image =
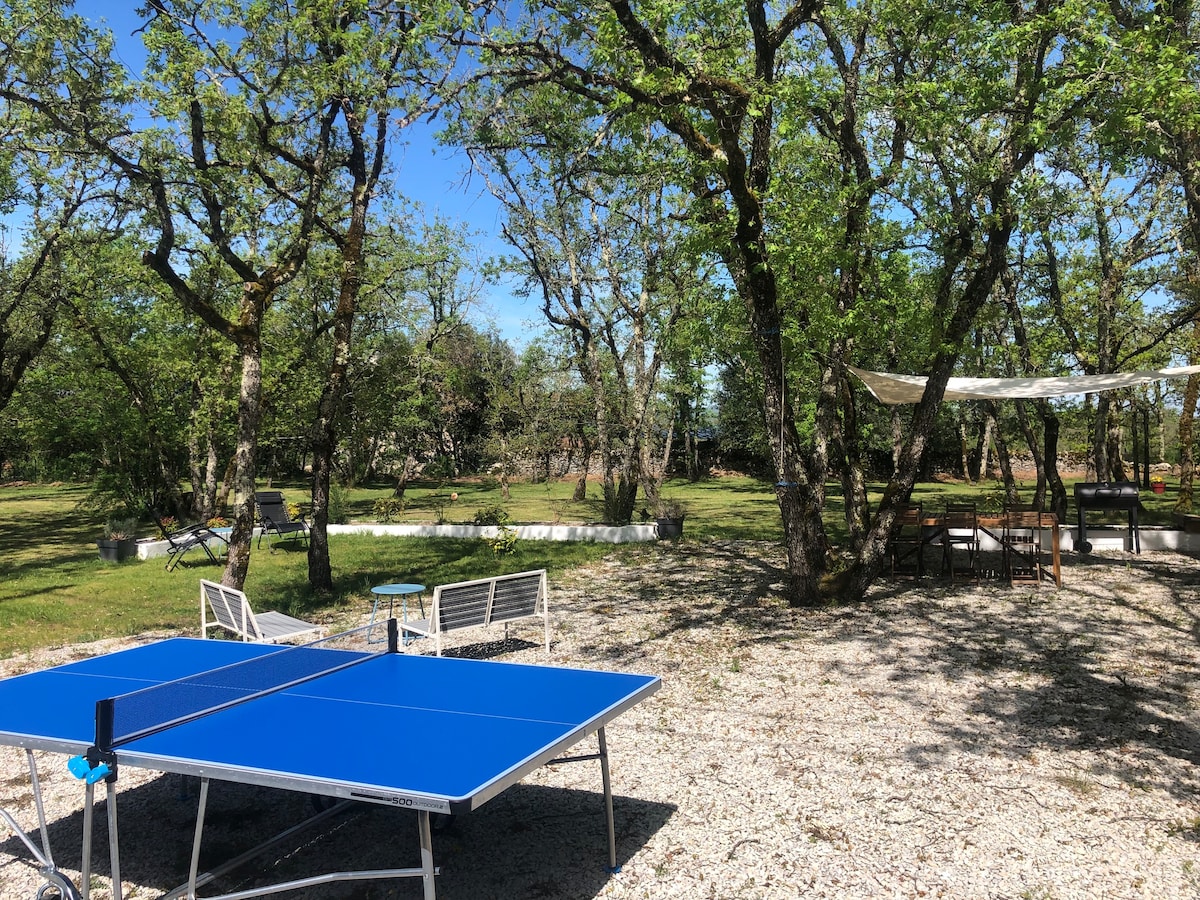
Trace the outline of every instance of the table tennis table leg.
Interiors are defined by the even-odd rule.
[[[613,801],[605,729],[601,725],[597,730],[598,752],[593,754],[583,754],[557,758],[548,761],[546,765],[558,765],[562,763],[600,760],[609,848],[609,863],[607,870],[614,874],[620,871],[620,867],[617,863]]]
[[[200,791],[192,855],[189,872],[187,896],[188,900],[195,900],[196,894],[200,851],[210,782],[209,778],[201,778]]]
[[[418,824],[424,900],[436,900],[436,893],[435,878],[436,872],[433,861],[432,834],[429,811],[424,810],[418,810]]]
[[[90,900],[91,863],[93,828],[94,784],[88,782],[85,787],[85,795],[83,815],[83,827],[81,873],[81,890],[83,900]]]
[[[118,831],[116,805],[116,789],[114,781],[106,781],[107,815],[110,847],[111,895],[114,900],[122,900],[123,894],[121,882],[119,859]],[[90,891],[94,801],[94,783],[88,783],[85,788],[85,797],[81,870],[81,891],[83,900],[89,900]]]
[[[111,891],[112,900],[122,900],[123,895],[119,861],[119,849],[118,842],[119,832],[117,820],[116,795],[116,786],[114,780],[106,780],[106,791],[108,826],[110,847],[110,855],[111,877],[112,884]]]
[[[615,828],[612,792],[605,731],[604,727],[600,727],[597,732],[601,767],[609,847],[609,871],[615,873],[619,871],[616,855]]]
[[[34,795],[36,811],[46,864],[51,869],[55,868],[50,845],[48,826],[46,817],[38,772],[34,755],[32,749],[26,749],[27,763],[30,775],[30,784]]]

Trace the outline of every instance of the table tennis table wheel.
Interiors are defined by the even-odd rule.
[[[72,882],[55,870],[53,871],[44,871],[42,874],[47,883],[40,887],[35,896],[37,900],[52,900],[57,897],[63,900],[81,900],[81,895]]]

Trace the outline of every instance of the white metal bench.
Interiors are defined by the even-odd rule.
[[[221,627],[229,630],[248,642],[275,643],[306,635],[318,635],[324,630],[319,626],[273,610],[255,615],[244,592],[202,578],[200,585],[201,623],[201,636],[207,639],[209,628]],[[214,618],[210,622],[209,615],[210,609]]]
[[[545,569],[437,586],[434,590],[428,617],[399,623],[403,632],[434,639],[437,655],[442,655],[442,635],[448,632],[473,627],[486,627],[503,622],[507,641],[509,622],[540,617],[543,621],[545,653],[549,656],[550,644],[546,573]]]

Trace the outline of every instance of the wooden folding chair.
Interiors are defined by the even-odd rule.
[[[892,575],[910,575],[921,576],[925,574],[924,562],[923,517],[922,505],[917,503],[903,506],[898,510],[895,528],[888,544],[888,554],[891,564]]]
[[[942,523],[943,560],[942,565],[943,574],[948,573],[952,580],[956,577],[955,558],[956,547],[966,553],[970,576],[975,581],[979,576],[979,535],[977,511],[975,503],[947,503]]]
[[[1042,514],[1037,510],[1018,508],[1006,509],[1002,538],[1005,570],[1011,584],[1028,583],[1040,584],[1043,572],[1042,552]]]

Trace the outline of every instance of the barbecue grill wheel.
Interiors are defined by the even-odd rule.
[[[1084,554],[1088,554],[1092,551],[1093,547],[1092,543],[1088,541],[1085,541],[1080,544],[1078,548],[1080,553]]]

